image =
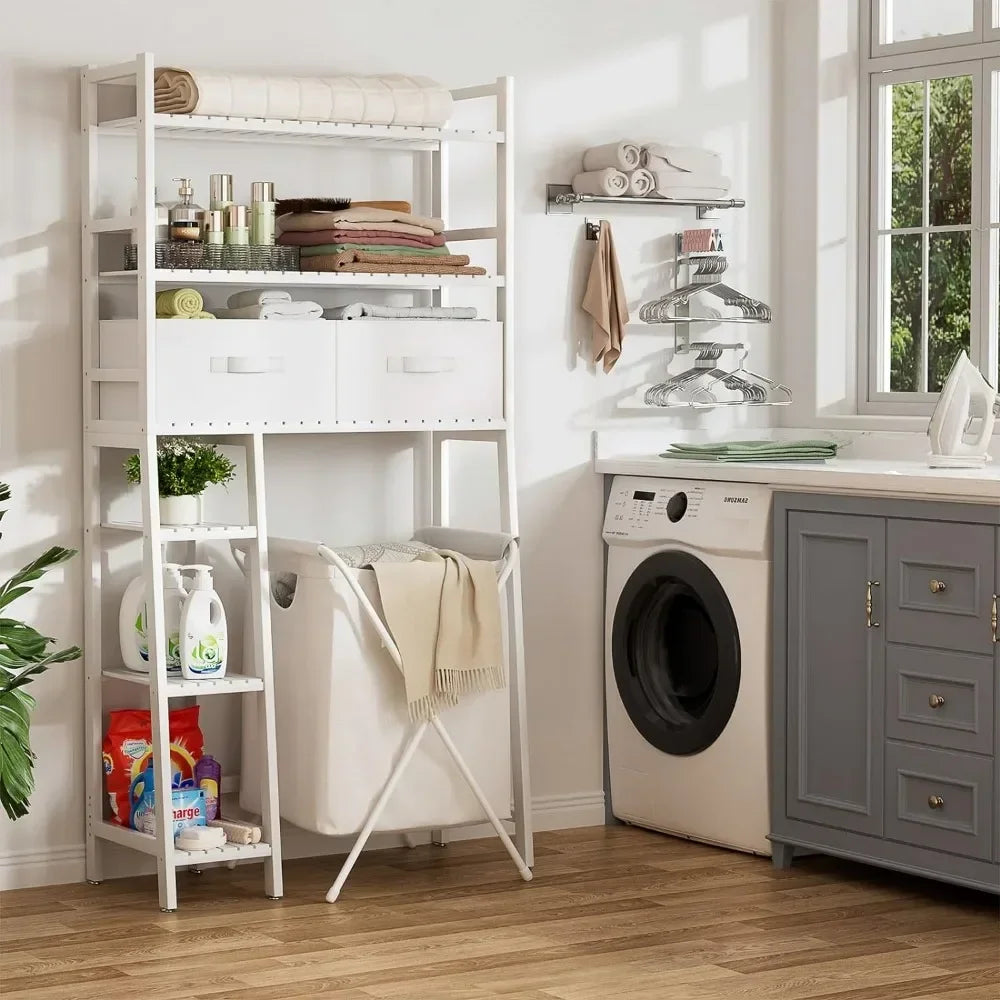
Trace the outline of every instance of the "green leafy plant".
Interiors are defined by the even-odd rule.
[[[159,439],[157,449],[158,487],[160,497],[199,495],[210,485],[230,483],[235,475],[235,465],[219,451],[216,445],[187,438],[167,437]],[[137,484],[141,482],[141,472],[139,454],[133,454],[123,463],[128,483]]]
[[[27,814],[29,798],[34,789],[34,756],[29,743],[30,716],[37,702],[25,689],[30,682],[53,664],[76,660],[81,656],[81,649],[75,646],[52,652],[48,648],[55,640],[14,618],[0,617],[0,804],[10,819],[15,820]],[[54,546],[17,572],[0,587],[0,614],[18,598],[30,592],[35,582],[54,566],[73,557],[77,550]],[[11,494],[8,485],[0,482],[0,504],[9,501]],[[0,509],[1,520],[7,509]]]

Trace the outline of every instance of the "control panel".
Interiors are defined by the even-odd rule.
[[[767,487],[755,485],[617,476],[613,481],[605,516],[603,538],[611,544],[638,544],[670,541],[710,550],[755,553],[765,551],[769,537],[771,491]]]

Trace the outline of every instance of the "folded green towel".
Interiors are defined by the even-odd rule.
[[[202,296],[197,290],[190,288],[165,289],[157,294],[156,301],[156,311],[158,315],[194,318],[204,310],[204,304]]]
[[[674,443],[659,457],[700,461],[729,462],[770,462],[823,461],[837,456],[838,444],[827,440],[774,441],[770,440],[752,440],[704,444]]]
[[[301,247],[300,256],[305,257],[333,254],[342,252],[357,251],[379,255],[399,255],[412,256],[413,258],[447,256],[450,252],[446,246],[436,247],[415,247],[379,244],[349,243],[334,243],[305,247]]]

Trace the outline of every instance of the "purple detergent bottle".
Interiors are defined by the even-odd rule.
[[[210,821],[221,818],[221,765],[210,755],[203,755],[196,764],[194,771],[195,785],[204,791],[206,804],[206,819]]]

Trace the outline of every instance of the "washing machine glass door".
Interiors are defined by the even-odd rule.
[[[625,585],[615,611],[612,640],[613,667],[618,689],[631,721],[646,740],[664,752],[675,755],[694,754],[710,746],[724,730],[735,705],[740,685],[740,643],[736,620],[724,588],[709,567],[694,555],[683,551],[666,551],[653,554],[637,567]]]

